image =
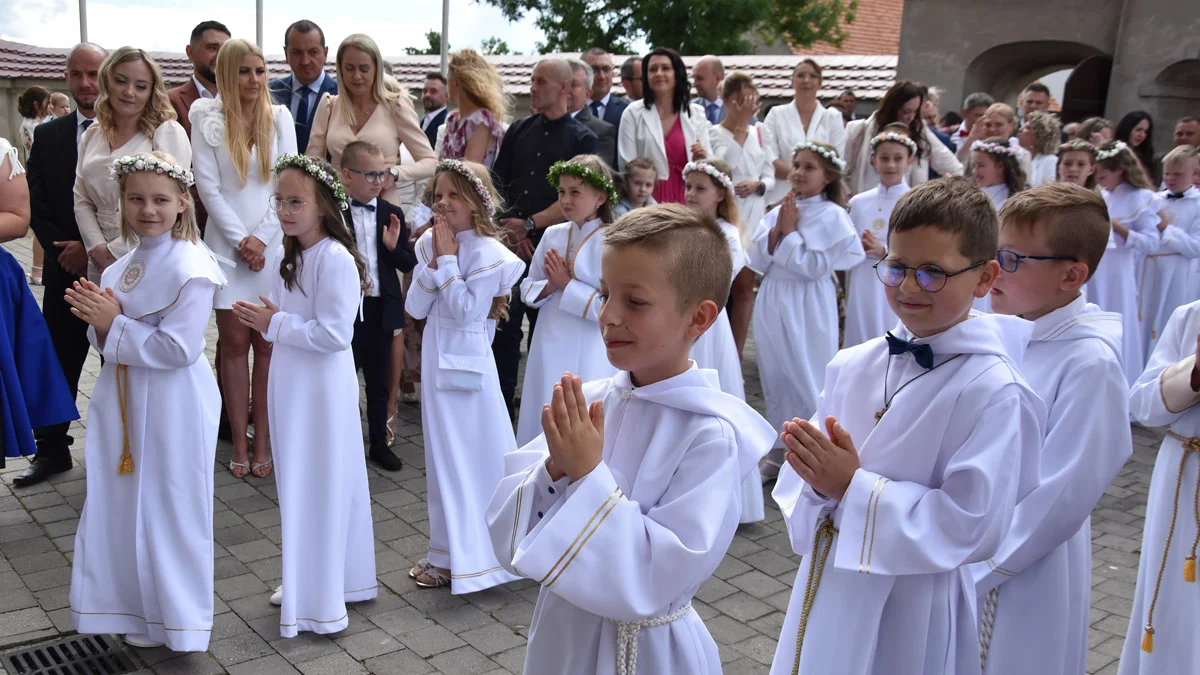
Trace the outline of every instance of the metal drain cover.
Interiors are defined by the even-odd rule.
[[[138,669],[113,637],[106,635],[77,635],[8,654],[3,657],[3,666],[10,675],[115,675],[134,672]]]

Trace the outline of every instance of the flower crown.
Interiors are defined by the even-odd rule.
[[[350,201],[341,183],[336,176],[327,171],[318,161],[305,155],[293,153],[287,153],[280,156],[276,162],[273,170],[277,174],[288,168],[299,168],[328,187],[332,192],[342,211],[348,210]]]
[[[799,152],[803,150],[810,151],[820,156],[833,164],[840,171],[844,171],[846,167],[845,161],[841,158],[835,150],[821,146],[811,142],[803,142],[794,146],[792,150],[793,157]]]
[[[873,154],[877,147],[884,142],[892,142],[901,144],[905,146],[909,149],[911,155],[915,155],[918,150],[917,145],[908,135],[890,131],[881,133],[872,138],[870,142],[870,149]]]
[[[186,187],[191,187],[195,182],[193,173],[179,164],[171,164],[159,158],[147,153],[135,155],[124,156],[115,160],[110,169],[112,178],[116,179],[137,172],[150,172],[165,175],[180,182]]]
[[[1089,142],[1081,139],[1072,139],[1058,146],[1058,155],[1070,151],[1081,151],[1088,152],[1094,155],[1096,154],[1096,147]]]
[[[1020,156],[1019,150],[1007,144],[993,143],[977,140],[972,143],[971,150],[994,155],[1001,155],[1016,158]]]
[[[488,212],[489,217],[495,217],[498,210],[490,192],[479,177],[465,164],[461,161],[453,159],[442,159],[436,165],[436,172],[450,171],[462,175],[470,182]]]
[[[695,171],[699,171],[705,173],[720,185],[727,190],[734,190],[734,185],[731,178],[716,167],[704,161],[690,162],[686,164],[682,172],[683,178],[686,179],[689,174]]]
[[[551,168],[547,177],[548,182],[554,187],[558,187],[559,180],[562,175],[569,175],[580,179],[604,193],[610,206],[615,206],[619,200],[616,188],[612,182],[600,173],[577,162],[557,161]]]
[[[1101,161],[1113,158],[1128,148],[1127,144],[1122,141],[1116,141],[1109,149],[1096,149],[1095,153],[1097,161]]]

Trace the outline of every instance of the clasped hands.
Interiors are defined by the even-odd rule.
[[[551,249],[547,253],[544,260],[545,272],[549,287],[552,292],[565,289],[572,278],[568,261],[555,249]]]
[[[73,283],[73,287],[66,289],[65,300],[70,306],[73,314],[95,328],[98,339],[103,342],[115,319],[123,311],[120,303],[114,296],[111,288],[102,289],[91,281],[83,278]]]
[[[550,456],[544,465],[552,480],[556,481],[566,476],[574,482],[588,475],[602,460],[604,425],[604,413],[602,401],[595,401],[589,406],[584,397],[581,378],[565,373],[560,383],[555,384],[551,403],[543,406],[542,415],[542,425]]]
[[[842,499],[860,465],[858,454],[850,436],[833,416],[824,419],[827,435],[807,421],[797,418],[784,423],[781,437],[787,450],[786,461],[819,495],[838,500]]]
[[[237,247],[237,252],[239,256],[249,267],[251,271],[258,272],[262,270],[265,265],[265,243],[260,240],[254,235],[250,235],[243,238],[239,243]]]
[[[437,259],[442,256],[457,256],[459,245],[449,225],[443,216],[439,214],[434,216],[432,242],[434,250],[434,256],[429,265],[429,269],[438,269]]]

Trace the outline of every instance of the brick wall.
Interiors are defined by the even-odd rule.
[[[859,0],[854,22],[844,26],[848,34],[840,49],[828,43],[817,43],[810,48],[794,50],[796,54],[833,55],[838,54],[897,54],[898,50],[904,6],[904,0]]]

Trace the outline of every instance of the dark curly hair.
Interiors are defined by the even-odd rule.
[[[650,84],[650,62],[653,56],[666,56],[671,61],[675,77],[675,84],[671,102],[674,112],[690,115],[690,109],[688,103],[691,87],[686,66],[678,52],[673,49],[665,47],[656,47],[646,54],[642,60],[643,103],[647,110],[655,103],[655,96]]]

